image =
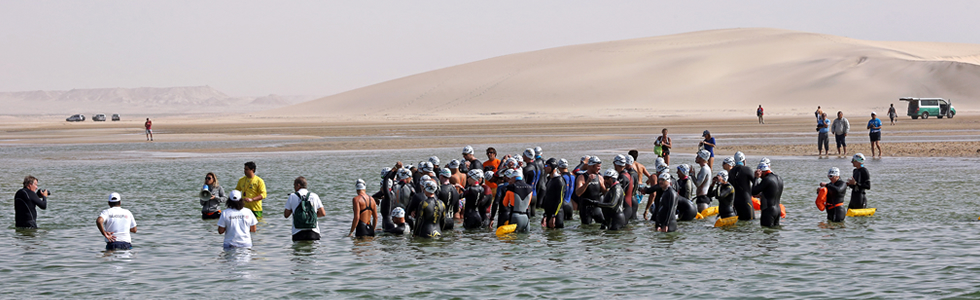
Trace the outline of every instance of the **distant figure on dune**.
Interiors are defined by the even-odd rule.
[[[153,141],[152,132],[152,122],[148,117],[144,125],[145,127],[145,133],[148,141]]]
[[[764,110],[761,104],[759,106],[757,109],[757,115],[759,123],[760,124],[765,124],[763,116],[764,116]]]

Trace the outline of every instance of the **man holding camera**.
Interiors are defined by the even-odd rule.
[[[49,194],[47,190],[38,191],[38,179],[30,175],[24,178],[24,188],[17,191],[15,195],[14,203],[15,207],[15,227],[22,228],[37,228],[36,220],[37,216],[36,207],[46,210],[47,202],[47,197]]]

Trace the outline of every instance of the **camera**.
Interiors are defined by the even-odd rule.
[[[38,196],[39,197],[43,197],[42,194],[42,193],[47,192],[49,197],[50,196],[54,193],[44,189],[38,189],[36,193]]]

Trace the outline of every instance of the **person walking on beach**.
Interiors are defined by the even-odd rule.
[[[761,103],[757,109],[757,115],[759,124],[765,124],[763,116],[764,116],[764,110]]]
[[[837,112],[837,118],[832,122],[831,130],[835,136],[835,141],[838,153],[838,156],[847,155],[846,146],[846,137],[849,131],[850,127],[849,122],[843,115],[842,111]],[[841,150],[843,146],[843,155]]]
[[[146,121],[144,125],[145,129],[145,133],[147,138],[147,141],[153,141],[152,130],[152,121],[148,118],[146,118]]]
[[[108,204],[110,208],[102,211],[96,221],[98,229],[104,238],[106,243],[106,250],[127,250],[132,249],[130,233],[137,233],[137,225],[132,213],[128,210],[121,207],[121,196],[114,192],[109,195]]]
[[[366,194],[366,182],[360,179],[355,182],[355,188],[357,195],[352,200],[352,206],[354,214],[351,227],[348,236],[364,237],[367,236],[375,236],[375,228],[378,223],[377,208],[375,199]]]
[[[241,191],[243,195],[244,206],[250,209],[257,218],[262,218],[263,216],[262,200],[266,198],[267,196],[266,186],[263,179],[255,174],[256,168],[256,163],[249,161],[244,164],[244,176],[239,179],[235,189]]]
[[[890,124],[893,125],[894,125],[897,118],[897,113],[895,107],[894,109],[894,104],[890,104],[890,107],[887,113],[890,119]]]
[[[230,250],[234,248],[252,248],[251,232],[256,232],[257,219],[244,205],[241,200],[242,196],[241,191],[233,190],[227,199],[225,213],[221,214],[217,223],[218,228],[217,233],[224,234],[223,249]]]
[[[36,220],[37,216],[36,208],[46,209],[47,203],[47,197],[49,194],[47,190],[38,191],[38,179],[30,175],[24,178],[23,187],[15,193],[14,201],[15,211],[15,227],[20,228],[37,228]]]
[[[285,205],[284,218],[293,218],[292,230],[292,241],[299,241],[320,240],[320,230],[318,226],[317,218],[326,216],[321,200],[318,195],[307,190],[307,180],[301,176],[294,179],[294,193],[290,194]]]
[[[714,148],[716,144],[715,138],[713,138],[708,130],[704,130],[702,136],[705,139],[699,143],[700,147],[709,152],[710,156],[707,160],[707,166],[712,169],[713,166],[714,159],[715,155],[714,152]],[[665,163],[669,164],[665,159]]]
[[[228,198],[223,189],[218,182],[218,180],[213,172],[208,172],[205,177],[204,182],[204,186],[211,196],[205,200],[205,198],[199,199],[202,206],[202,219],[218,219],[221,215],[221,211],[219,207],[220,203],[226,202]]]
[[[668,131],[667,128],[662,128],[662,136],[657,137],[654,144],[662,149],[658,154],[658,156],[664,159],[665,163],[669,165],[670,155],[670,150],[672,146],[670,137],[666,136]]]
[[[876,117],[876,113],[872,111],[871,118],[867,125],[867,129],[869,129],[869,134],[871,143],[872,157],[873,159],[876,147],[878,151],[878,157],[881,158],[882,154],[880,145],[881,133],[881,129],[882,125],[881,120]]]
[[[818,147],[818,156],[824,155],[824,151],[829,157],[829,142],[830,122],[827,118],[826,113],[822,113],[817,121],[818,141],[817,140]]]
[[[822,107],[818,106],[816,111],[815,112],[815,118],[819,119],[822,114],[824,113],[821,108]]]

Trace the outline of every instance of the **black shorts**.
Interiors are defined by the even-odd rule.
[[[292,241],[301,241],[320,240],[320,234],[311,230],[302,230],[291,236],[292,237]]]
[[[878,132],[873,132],[869,133],[870,139],[871,142],[880,141],[881,139],[881,133],[880,131]]]
[[[835,133],[835,135],[836,146],[839,148],[843,146],[844,147],[846,147],[846,135],[837,135]]]

